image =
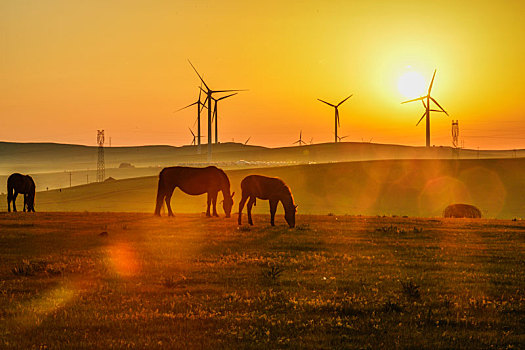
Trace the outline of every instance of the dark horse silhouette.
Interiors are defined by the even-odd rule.
[[[294,203],[293,197],[289,188],[281,179],[256,175],[251,175],[244,178],[241,183],[242,194],[242,198],[239,204],[239,209],[238,224],[241,225],[242,212],[245,202],[249,198],[247,205],[248,217],[248,221],[250,225],[253,225],[251,214],[252,206],[256,204],[256,198],[265,200],[269,200],[270,205],[271,225],[274,226],[274,219],[278,203],[281,201],[285,211],[285,218],[288,224],[292,229],[295,225],[295,215],[297,206]]]
[[[23,211],[25,212],[27,207],[27,212],[34,212],[35,184],[31,176],[27,175],[23,175],[18,173],[13,173],[15,174],[10,175],[7,181],[7,191],[8,211],[11,212],[10,204],[12,200],[13,206],[13,211],[16,212],[16,198],[19,193],[24,194],[24,204]]]
[[[218,216],[216,209],[217,196],[219,191],[222,191],[223,197],[223,207],[226,217],[230,217],[231,210],[233,206],[233,197],[234,193],[230,194],[230,183],[228,178],[222,169],[212,166],[204,168],[180,167],[166,167],[160,172],[159,177],[155,214],[160,216],[160,212],[164,199],[167,206],[169,216],[174,216],[170,204],[171,197],[175,188],[178,187],[185,193],[191,195],[199,195],[207,193],[207,207],[206,216],[210,216],[210,204],[213,204],[213,216]]]

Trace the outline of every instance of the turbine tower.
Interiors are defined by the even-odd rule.
[[[189,59],[188,61],[196,73],[201,81],[205,85],[206,91],[201,88],[201,90],[205,92],[207,96],[206,100],[207,100],[208,104],[207,109],[208,107],[208,138],[207,155],[207,159],[209,163],[211,161],[212,147],[211,149],[212,141],[212,114],[211,105],[212,95],[215,93],[233,92],[240,91],[246,91],[244,90],[213,90],[209,88],[209,87],[198,72]]]
[[[190,104],[174,112],[177,112],[197,104],[197,135],[198,153],[202,152],[201,151],[201,112],[204,107],[205,109],[205,103],[201,102],[202,85],[201,83],[201,87],[199,89],[199,96],[197,101]]]
[[[215,144],[218,144],[218,118],[217,105],[218,101],[220,101],[229,97],[236,95],[238,93],[234,93],[229,95],[218,98],[219,99],[212,98],[214,101],[214,109],[213,113],[212,122],[215,121]]]
[[[420,123],[422,119],[426,117],[426,147],[430,147],[430,111],[437,112],[444,112],[448,117],[448,114],[431,95],[431,91],[436,73],[437,70],[435,70],[430,84],[428,90],[427,95],[414,99],[402,102],[402,104],[421,100],[425,109],[424,113],[416,125],[416,126]],[[439,110],[431,109],[430,105],[431,101],[441,109]],[[425,102],[426,99],[426,104]]]
[[[302,140],[302,129],[300,132],[300,136],[298,140],[293,143],[293,144],[297,144],[298,142],[299,146],[300,146],[304,144],[304,145],[308,144],[306,142]]]
[[[323,100],[319,99],[318,100],[332,107],[334,107],[335,111],[335,137],[334,142],[336,143],[339,141],[337,131],[338,131],[338,127],[340,127],[339,111],[338,110],[339,106],[351,97],[354,95],[352,94],[340,102],[336,105],[330,103]]]

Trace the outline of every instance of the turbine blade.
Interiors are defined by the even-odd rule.
[[[430,85],[428,90],[428,94],[429,96],[433,85],[433,84],[437,69],[434,72]]]
[[[219,101],[235,95],[239,93],[235,93],[225,96],[222,97],[217,99],[217,101]]]
[[[337,108],[339,106],[351,97],[354,95],[352,94],[346,98],[337,105]]]
[[[213,123],[217,116],[217,100],[215,100],[213,113],[212,114],[212,123]]]
[[[336,107],[336,106],[323,100],[319,99],[318,100],[330,106],[335,107]]]
[[[212,94],[213,93],[220,93],[229,92],[233,92],[250,91],[247,89],[232,89],[230,90],[210,90]]]
[[[448,117],[448,114],[443,108],[434,98],[430,97],[430,99],[444,112]]]
[[[426,115],[427,114],[426,111],[424,113],[418,122],[417,122],[416,126],[420,125],[419,124],[423,119]]]
[[[194,132],[190,129],[192,128],[188,128],[190,132],[193,136],[195,139],[195,135]]]
[[[401,104],[412,102],[425,99],[426,97],[427,99],[427,96],[424,96],[414,99],[406,101],[401,102]]]
[[[176,112],[180,111],[194,105],[198,103],[198,101],[193,103],[192,103],[186,106],[175,111]]]
[[[207,108],[206,105],[208,101],[209,96],[207,95],[206,94],[206,98],[202,104],[203,107],[206,108]]]
[[[336,107],[336,118],[338,126],[339,128],[340,126],[340,119],[338,110]]]
[[[424,100],[425,99],[421,100],[425,109],[427,108],[426,104]]]
[[[200,79],[203,84],[205,85],[206,89],[210,90],[209,88],[201,76],[193,65],[189,59],[188,60],[188,61]]]

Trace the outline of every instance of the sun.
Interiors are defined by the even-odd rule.
[[[414,71],[410,71],[405,73],[399,78],[398,83],[398,90],[404,97],[409,98],[414,98],[419,97],[424,95],[425,89],[425,80],[422,75]]]

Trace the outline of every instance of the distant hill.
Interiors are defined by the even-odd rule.
[[[396,160],[345,162],[325,164],[316,164],[227,171],[235,194],[235,212],[240,195],[240,182],[247,174],[259,174],[281,177],[292,189],[300,214],[402,215],[427,217],[441,216],[444,208],[451,203],[470,203],[481,209],[484,217],[506,218],[525,217],[525,158],[514,159],[432,160]],[[36,211],[120,211],[153,212],[155,203],[157,176],[146,177],[91,184],[58,190],[37,192]],[[177,189],[171,201],[175,212],[205,212],[206,196],[186,196]],[[258,200],[255,210],[259,213],[268,213],[268,202]],[[6,211],[6,198],[4,194],[0,198],[0,210]]]
[[[502,158],[525,157],[525,150],[508,151],[473,150],[463,149],[456,153],[451,147],[434,147],[430,148],[382,144],[352,142],[316,144],[296,147],[269,148],[230,142],[213,145],[213,153],[212,162],[227,168],[254,166],[269,166],[312,163],[320,163],[388,159],[447,159]],[[7,175],[14,172],[29,173],[29,174],[54,172],[96,170],[98,153],[97,147],[49,143],[22,143],[0,142],[0,175]],[[206,145],[202,145],[202,154],[197,154],[197,146],[184,146],[180,147],[164,146],[111,147],[105,147],[105,164],[107,169],[118,168],[121,163],[129,163],[137,168],[162,167],[180,164],[207,164]]]

